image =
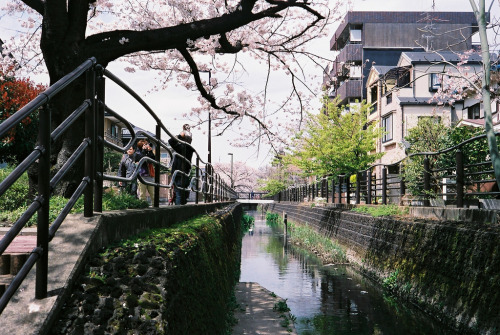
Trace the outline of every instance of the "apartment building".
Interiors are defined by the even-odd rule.
[[[478,30],[474,14],[470,12],[370,12],[352,11],[347,13],[331,39],[329,48],[337,53],[336,57],[331,66],[326,72],[324,84],[328,90],[330,98],[340,97],[340,105],[348,105],[367,98],[366,82],[372,66],[396,66],[403,52],[438,50],[446,50],[461,51],[471,49],[473,45],[470,37]]]

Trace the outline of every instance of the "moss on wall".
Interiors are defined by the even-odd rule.
[[[180,334],[226,334],[231,326],[229,316],[233,309],[234,288],[239,276],[241,253],[241,205],[231,205],[213,214],[200,216],[162,228],[148,230],[108,247],[90,259],[83,274],[78,280],[72,293],[50,334]]]
[[[351,261],[365,273],[373,277],[388,289],[413,302],[433,316],[464,334],[500,334],[500,225],[469,222],[444,221],[410,218],[406,220],[400,220],[388,217],[377,217],[356,213],[340,208],[313,208],[292,204],[281,203],[268,206],[268,210],[280,214],[286,211],[289,219],[308,224],[341,244],[350,250]]]
[[[175,265],[171,269],[166,287],[168,304],[167,315],[169,334],[223,334],[227,326],[227,316],[230,310],[230,299],[233,295],[234,287],[238,280],[241,256],[241,242],[240,225],[241,211],[238,216],[229,214],[218,217],[214,216],[204,217],[194,220],[193,224],[199,225],[199,229],[185,242],[186,246],[185,250],[178,250],[172,260]]]

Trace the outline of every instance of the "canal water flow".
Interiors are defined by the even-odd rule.
[[[243,238],[240,282],[256,282],[270,291],[285,299],[292,315],[296,317],[295,326],[298,334],[363,335],[458,335],[419,310],[392,297],[347,265],[322,265],[320,260],[313,254],[302,251],[285,240],[283,230],[279,228],[272,228],[266,225],[264,213],[257,211],[248,211],[247,214],[255,218],[255,225]]]

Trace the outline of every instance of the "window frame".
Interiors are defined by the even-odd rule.
[[[383,116],[381,121],[381,125],[384,129],[384,133],[382,137],[382,143],[386,143],[392,141],[394,137],[393,134],[394,134],[393,127],[394,113],[390,113]],[[390,129],[388,129],[388,120],[390,120]]]

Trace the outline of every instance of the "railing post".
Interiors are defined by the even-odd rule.
[[[356,204],[360,204],[361,194],[360,196],[361,188],[361,182],[362,174],[358,171],[356,174],[356,191],[355,195],[356,199],[355,198]]]
[[[311,185],[312,189],[312,201],[314,201],[316,197],[316,183],[312,183]]]
[[[460,149],[456,153],[456,191],[457,195],[456,204],[457,208],[463,208],[464,204],[464,182],[465,180],[463,158],[463,153]]]
[[[43,201],[38,211],[37,222],[37,246],[43,249],[41,257],[37,260],[36,267],[36,276],[35,299],[42,299],[47,297],[48,253],[49,220],[50,200],[50,166],[51,140],[50,136],[51,114],[50,108],[45,105],[39,112],[39,128],[38,139],[39,145],[44,148],[44,152],[39,159],[38,170],[38,194],[42,197]]]
[[[384,166],[382,169],[382,204],[385,205],[387,204],[387,168]]]
[[[331,192],[332,200],[332,204],[335,203],[335,175],[332,179],[332,194]]]
[[[426,156],[424,160],[424,167],[423,165],[424,171],[424,206],[429,206],[430,204],[429,196],[430,194],[430,161],[428,157]]]
[[[340,174],[338,177],[338,186],[339,184],[338,193],[338,203],[341,204],[342,202],[342,177]]]
[[[405,194],[405,190],[406,188],[403,173],[403,169],[404,169],[402,164],[400,164],[400,169],[399,173],[400,179],[400,203],[401,203],[403,198]]]
[[[204,181],[204,185],[205,185],[202,190],[202,191],[204,198],[204,203],[208,203],[208,194],[209,190],[208,179],[208,173],[207,168],[208,170],[208,166],[209,165],[205,164],[205,172],[203,177]]]
[[[326,199],[326,203],[329,203],[329,181],[327,177],[325,180],[326,184],[325,193]]]
[[[350,204],[350,186],[351,188],[350,181],[350,177],[349,175],[345,175],[346,193],[346,204]]]
[[[370,168],[368,171],[367,169],[367,189],[366,204],[371,204],[371,200],[372,196],[371,197],[372,191],[372,176]]]
[[[154,180],[156,184],[154,187],[154,200],[152,200],[154,208],[158,208],[159,207],[160,193],[159,195],[160,189],[161,188],[157,185],[160,183],[160,166],[156,164],[154,166],[155,175]],[[156,162],[160,162],[161,154],[161,148],[160,144],[161,136],[161,126],[157,124],[156,127],[156,141],[155,160]]]
[[[90,146],[86,148],[85,153],[84,175],[89,178],[89,182],[84,192],[84,216],[89,217],[93,216],[93,199],[94,177],[94,170],[95,150],[96,146],[94,113],[95,105],[95,74],[92,70],[87,70],[86,75],[86,98],[92,100],[92,107],[87,109],[85,113],[85,137],[91,141]]]
[[[198,193],[199,187],[199,179],[198,179],[200,175],[200,171],[199,164],[200,160],[198,156],[196,158],[196,172],[195,187],[197,191],[196,190],[195,204],[198,204],[199,202],[199,191]]]
[[[104,135],[105,103],[105,78],[101,70],[97,76],[97,86],[96,90],[97,98],[95,101],[96,105],[95,112],[96,110],[96,123],[97,139],[95,149],[96,147],[96,163],[95,167],[96,171],[96,177],[94,189],[94,210],[98,212],[102,212],[103,181],[104,163]]]

